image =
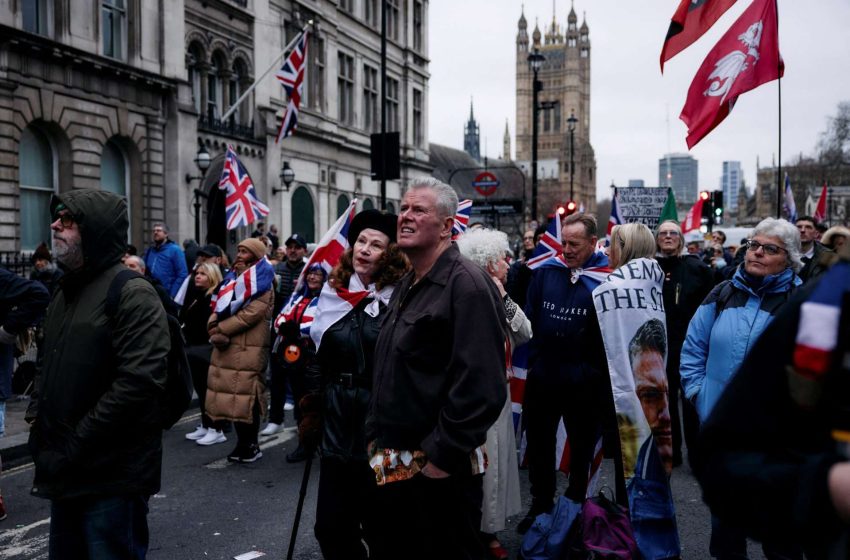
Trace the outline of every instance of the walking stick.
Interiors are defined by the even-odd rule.
[[[301,515],[306,495],[310,474],[314,454],[314,450],[310,450],[305,463],[303,476],[299,493],[299,497],[295,514],[286,560],[292,560],[295,546],[296,538],[300,522]]]

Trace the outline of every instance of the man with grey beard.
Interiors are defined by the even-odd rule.
[[[153,286],[145,279],[134,277],[124,284],[114,312],[107,315],[105,308],[110,285],[123,267],[121,260],[127,246],[128,212],[124,199],[106,191],[77,189],[51,197],[54,255],[65,273],[44,320],[44,345],[37,386],[36,413],[28,444],[36,467],[32,495],[52,500],[49,551],[50,560],[86,558],[144,558],[148,547],[147,501],[160,487],[162,444],[159,406],[165,384],[170,338],[165,313]]]

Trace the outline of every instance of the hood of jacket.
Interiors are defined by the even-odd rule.
[[[52,196],[50,206],[51,217],[55,215],[56,209],[60,204],[64,204],[74,217],[80,229],[84,262],[82,270],[74,271],[74,275],[89,277],[119,262],[127,249],[128,216],[126,202],[120,197],[107,191],[88,189],[78,189]]]

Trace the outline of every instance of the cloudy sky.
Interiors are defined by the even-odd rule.
[[[666,63],[663,77],[659,69],[659,52],[678,0],[648,0],[639,2],[618,0],[574,0],[579,26],[585,13],[591,41],[591,139],[597,158],[597,192],[600,199],[609,195],[609,184],[625,185],[628,179],[644,179],[649,187],[658,184],[658,159],[666,152],[687,152],[685,124],[678,120],[690,83],[708,51],[752,1],[740,0],[699,41]],[[515,133],[515,37],[523,3],[518,0],[430,0],[430,44],[429,127],[430,141],[458,148],[463,147],[463,124],[468,119],[470,98],[474,98],[475,115],[481,127],[481,149],[493,158],[500,155],[506,118],[512,137]],[[813,154],[819,137],[840,101],[850,100],[850,6],[849,0],[779,0],[780,50],[787,68],[781,85],[782,107],[782,159],[785,163],[801,154]],[[722,160],[741,160],[746,184],[751,188],[755,183],[756,159],[768,166],[779,150],[777,85],[775,81],[742,95],[728,118],[689,152],[699,161],[700,188],[718,189]],[[531,35],[536,18],[545,34],[544,26],[552,22],[553,0],[526,0],[523,4]],[[565,29],[570,0],[554,0],[557,22]]]

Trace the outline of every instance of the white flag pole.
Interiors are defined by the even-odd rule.
[[[309,20],[298,35],[287,45],[278,57],[276,57],[272,63],[237,100],[225,113],[220,119],[224,123],[227,119],[255,88],[260,81],[264,78],[274,69],[275,69],[282,58],[289,53],[296,43],[300,39],[302,34],[306,32],[307,28],[313,24],[313,20]]]

